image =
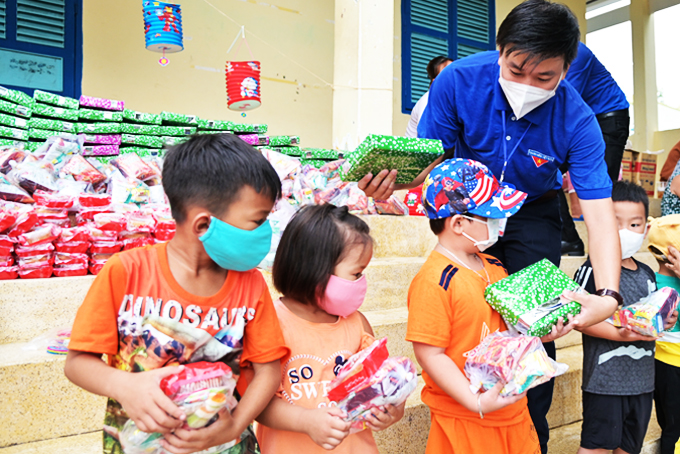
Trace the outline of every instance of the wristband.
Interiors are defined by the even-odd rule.
[[[477,403],[480,419],[484,419],[484,416],[481,407],[481,401],[482,393],[480,393],[478,394]]]
[[[623,297],[617,292],[613,290],[605,288],[596,291],[594,295],[601,296],[608,296],[614,298],[617,302],[619,307],[622,307],[624,302]]]

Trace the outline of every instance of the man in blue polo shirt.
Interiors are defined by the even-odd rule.
[[[623,301],[618,292],[620,269],[620,246],[611,197],[611,181],[607,174],[604,159],[604,142],[594,114],[574,88],[563,79],[577,52],[580,35],[577,20],[566,6],[541,0],[529,0],[514,8],[500,26],[497,36],[498,52],[486,52],[455,61],[442,71],[431,87],[430,100],[418,127],[418,137],[440,139],[447,153],[430,167],[452,156],[474,159],[487,165],[496,177],[529,194],[526,203],[507,223],[504,236],[493,246],[485,251],[499,258],[511,274],[546,257],[558,266],[561,255],[561,224],[557,194],[563,184],[559,167],[568,164],[574,186],[580,199],[589,236],[590,253],[598,291],[596,295],[580,295],[572,297],[584,306],[576,321],[581,328],[607,319]],[[529,391],[529,409],[538,433],[542,452],[546,454],[549,432],[546,415],[550,407],[554,382],[550,382]],[[386,198],[393,190],[418,186],[429,171],[429,167],[411,184],[402,186],[393,184],[398,169],[386,169],[375,175],[367,175],[358,184],[366,193],[378,199]],[[547,343],[545,349],[555,358],[555,343]]]

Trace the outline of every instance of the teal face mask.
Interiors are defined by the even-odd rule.
[[[228,270],[245,271],[253,269],[263,260],[270,250],[271,244],[272,230],[268,220],[254,230],[250,231],[237,228],[212,216],[208,231],[199,238],[203,243],[205,249],[210,258],[217,263],[220,267]]]

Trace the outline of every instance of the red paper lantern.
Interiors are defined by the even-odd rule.
[[[260,61],[250,61],[232,62],[228,61],[226,64],[226,87],[228,108],[232,110],[241,111],[245,111],[255,109],[261,105],[260,79]]]

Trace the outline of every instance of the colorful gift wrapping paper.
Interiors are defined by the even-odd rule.
[[[96,108],[100,109],[120,111],[124,110],[124,101],[113,100],[101,98],[92,97],[81,95],[79,102],[80,106]]]
[[[123,117],[125,121],[136,123],[143,123],[156,125],[160,125],[162,121],[160,115],[140,112],[128,109],[123,109]]]
[[[154,155],[162,155],[162,150],[155,148],[133,147],[120,147],[120,154],[124,154],[133,153],[137,154],[140,157],[146,157]]]
[[[28,140],[29,136],[27,130],[20,129],[3,126],[0,126],[0,137],[2,137],[19,140],[23,141]]]
[[[219,130],[200,130],[200,129],[195,133],[200,135],[211,134],[234,134],[233,131]]]
[[[160,126],[147,124],[145,125],[136,124],[122,123],[121,126],[121,133],[132,134],[155,135],[160,135]]]
[[[232,123],[232,131],[239,133],[259,133],[263,134],[267,132],[268,126],[267,124],[250,124]]]
[[[282,135],[278,136],[269,136],[269,146],[292,146],[300,144],[300,140],[299,136],[289,136]]]
[[[179,144],[185,142],[189,139],[189,136],[163,136],[161,137],[164,146],[171,146]]]
[[[199,130],[213,130],[224,131],[233,129],[234,123],[230,121],[214,120],[210,120],[198,119],[198,126]]]
[[[290,156],[297,157],[303,156],[304,154],[301,148],[297,146],[272,146],[271,145],[264,147],[259,147],[260,149],[265,148]]]
[[[581,310],[581,306],[578,302],[564,300],[560,296],[564,290],[581,291],[580,287],[562,271],[548,260],[544,259],[488,286],[485,292],[485,297],[488,304],[502,315],[507,324],[516,328],[521,333],[539,337],[549,334],[560,316],[567,320],[567,314],[577,315]]]
[[[79,101],[73,98],[65,97],[55,94],[35,89],[33,97],[36,101],[69,109],[79,109]]]
[[[348,154],[340,172],[343,181],[358,181],[370,172],[374,175],[385,169],[398,171],[396,183],[406,184],[412,181],[435,160],[444,153],[440,140],[423,139],[377,135],[369,135],[354,152]]]
[[[268,136],[255,134],[249,134],[245,135],[238,135],[239,138],[249,144],[255,146],[263,146],[268,145],[269,141]]]
[[[121,112],[107,111],[88,109],[81,109],[78,111],[79,119],[83,120],[102,121],[106,121],[123,122],[123,116]]]
[[[301,149],[302,155],[307,159],[337,160],[342,157],[340,152],[336,150],[317,148],[305,147]]]
[[[32,98],[22,91],[9,89],[4,87],[0,86],[0,98],[2,98],[17,104],[30,108],[32,108],[34,102],[33,98]]]
[[[28,128],[29,120],[9,115],[4,114],[0,114],[0,125],[16,128],[24,129]]]
[[[191,115],[180,114],[171,112],[163,111],[161,114],[162,123],[170,125],[199,125],[198,117]]]
[[[30,128],[28,132],[29,138],[34,139],[40,139],[45,140],[53,136],[61,134],[52,130],[41,129],[35,128]]]
[[[24,117],[31,117],[32,113],[32,109],[25,106],[16,104],[8,101],[0,100],[0,111],[8,113],[14,115],[18,115]]]
[[[114,122],[103,122],[99,123],[79,123],[75,126],[78,133],[111,134],[117,134],[121,133],[121,124]]]
[[[163,146],[164,142],[161,137],[146,135],[123,134],[121,139],[123,144],[131,144],[135,145],[148,147],[159,148]]]
[[[0,138],[0,147],[5,146],[12,146],[21,147],[23,144],[24,148],[26,146],[26,142],[18,140],[8,139],[4,138]]]
[[[53,131],[74,133],[76,131],[76,127],[74,123],[72,123],[60,120],[55,120],[34,117],[28,120],[28,125],[30,128],[51,130]],[[52,134],[56,135],[57,133]]]
[[[191,135],[195,133],[196,129],[195,127],[177,126],[160,126],[158,135],[165,136],[180,136]]]
[[[317,159],[306,159],[302,158],[304,159],[300,159],[301,166],[310,165],[316,168],[320,168],[328,162],[330,161],[328,161]]]
[[[83,156],[89,157],[94,156],[114,156],[119,154],[119,149],[118,145],[88,145],[83,147]]]
[[[121,135],[109,135],[89,134],[85,134],[84,139],[85,143],[93,144],[112,145],[120,145],[122,141],[121,140]]]
[[[39,103],[35,102],[33,109],[33,114],[36,115],[60,119],[64,120],[77,121],[78,119],[78,111],[76,110],[66,109],[62,108]]]

